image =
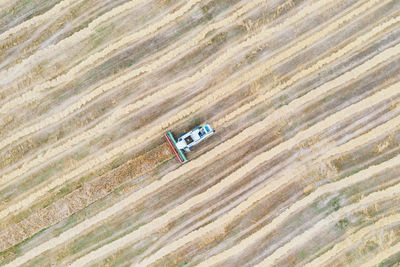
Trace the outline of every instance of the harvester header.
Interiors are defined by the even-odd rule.
[[[168,132],[164,134],[165,139],[166,137],[167,142],[173,151],[175,155],[178,159],[180,163],[184,163],[187,162],[187,159],[181,150],[176,147],[176,142],[171,132],[169,130]]]
[[[212,135],[215,131],[208,122],[196,127],[189,132],[180,135],[176,141],[173,135],[170,131],[164,134],[165,139],[166,137],[167,142],[173,151],[175,155],[182,164],[188,161],[184,154],[184,150],[186,152],[192,151],[190,149],[195,145],[199,143],[207,138]]]

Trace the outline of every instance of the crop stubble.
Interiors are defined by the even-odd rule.
[[[52,239],[45,242],[12,261],[9,265],[22,264],[39,255],[50,248],[73,239],[81,233],[123,210],[131,204],[162,188],[178,178],[211,162],[237,145],[267,130],[275,123],[283,119],[282,114],[294,114],[302,107],[327,95],[327,93],[358,79],[364,79],[369,73],[390,61],[398,60],[399,45],[397,44],[381,52],[347,72],[323,84],[268,115],[265,119],[245,129],[239,134],[229,139],[195,159],[173,171],[156,181],[126,197],[119,202]],[[399,83],[395,82],[388,87],[332,115],[267,151],[258,155],[252,160],[204,192],[193,197],[136,230],[87,254],[73,263],[78,266],[102,258],[132,242],[148,235],[174,220],[192,207],[217,194],[263,162],[270,160],[281,152],[297,145],[302,141],[317,135],[349,117],[359,113],[369,107],[398,96]],[[333,23],[268,60],[265,64],[261,64],[234,80],[221,87],[192,107],[184,109],[160,125],[151,127],[126,143],[94,157],[76,169],[36,191],[25,199],[4,209],[0,213],[3,218],[38,199],[48,191],[65,183],[89,170],[105,164],[117,155],[134,147],[184,118],[240,89],[240,85],[245,81],[251,80],[266,68],[299,53],[303,49],[327,35],[355,17],[389,2],[366,1],[336,20],[337,24]],[[207,266],[223,261],[236,254],[237,249],[250,248],[252,242],[259,239],[272,229],[279,229],[279,224],[324,194],[334,192],[338,187],[345,188],[369,178],[380,171],[384,171],[389,168],[397,168],[398,156],[343,179],[318,187],[311,194],[289,206],[285,212],[278,216],[270,223],[233,247],[202,262]],[[398,21],[398,17],[393,17],[364,34],[334,53],[325,57],[310,67],[295,74],[287,81],[277,86],[273,91],[259,96],[253,101],[230,113],[214,123],[217,127],[224,127],[240,115],[249,111],[254,107],[268,100],[278,93],[333,62],[353,52],[372,39],[381,37],[380,33],[394,28]],[[383,190],[373,192],[356,203],[344,207],[320,221],[312,227],[277,249],[260,264],[264,266],[276,262],[346,215],[368,205],[398,197],[398,184]],[[262,199],[270,192],[278,190],[282,185],[274,181],[262,189],[208,225],[191,232],[179,239],[159,249],[151,257],[145,257],[141,264],[151,264],[158,261],[182,246],[206,235],[217,235],[237,216],[251,209],[254,203]],[[397,129],[399,125],[399,115],[358,137],[350,140],[341,146],[332,148],[319,161],[320,163],[364,145],[380,136]],[[168,86],[165,92],[148,96],[145,101],[117,108],[118,116],[113,119],[118,120],[175,90],[179,90],[219,68],[207,66],[196,74],[180,82]],[[243,48],[254,46],[274,30],[268,29],[251,37],[236,47],[230,49],[211,64],[223,66],[223,61],[232,57]],[[32,167],[48,160],[84,140],[77,138],[70,146],[58,147],[39,160],[24,167]],[[324,6],[324,0],[306,7],[286,21],[287,25],[295,22],[295,18],[301,18]],[[381,252],[370,262],[365,265],[376,264],[399,251],[398,244]],[[326,254],[325,260],[332,258],[334,253],[347,242],[341,243]],[[106,119],[107,124],[90,129],[87,133],[94,129],[101,130],[111,126],[113,121]],[[289,174],[279,178],[287,182],[298,170],[293,169],[293,175]],[[14,176],[9,176],[10,181],[23,173],[14,172]],[[273,28],[277,31],[285,27],[281,25]],[[256,2],[251,2],[247,7],[256,6]],[[88,205],[77,206],[77,211]],[[168,159],[171,154],[165,154]],[[107,192],[113,190],[111,186]]]

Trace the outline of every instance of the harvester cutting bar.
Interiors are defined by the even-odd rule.
[[[180,149],[177,148],[175,139],[174,139],[173,135],[169,132],[167,132],[164,136],[166,139],[171,148],[178,159],[180,163],[185,163],[187,160],[185,156]]]

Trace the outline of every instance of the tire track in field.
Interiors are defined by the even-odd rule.
[[[119,120],[128,114],[148,104],[152,103],[152,99],[147,101],[143,101],[140,105],[131,104],[125,107],[117,107],[108,118],[96,125],[95,127],[72,138],[62,145],[52,149],[48,150],[42,155],[33,160],[29,161],[19,168],[14,170],[10,174],[4,175],[0,178],[0,185],[1,185],[25,173],[33,167],[45,162],[54,157],[54,156],[71,148],[75,145],[87,139],[113,125]],[[263,1],[255,1],[240,9],[231,16],[221,21],[211,25],[196,38],[190,42],[166,55],[149,66],[153,70],[161,66],[174,58],[184,51],[194,46],[203,39],[208,32],[228,24],[235,21],[239,17],[247,12],[256,5]],[[0,149],[9,144],[15,141],[22,136],[17,133],[10,136],[11,140],[5,140],[0,143]],[[31,132],[39,127],[32,126],[31,130],[27,132]],[[142,73],[140,67],[136,74]],[[38,128],[43,128],[48,125],[43,126]],[[100,93],[104,91],[99,90]]]
[[[264,187],[253,194],[244,201],[224,215],[219,218],[215,221],[210,223],[205,226],[195,230],[179,239],[161,248],[161,249],[139,263],[140,266],[147,266],[154,263],[158,260],[190,242],[203,236],[212,233],[216,235],[224,231],[225,227],[232,223],[234,220],[248,211],[252,206],[280,188],[294,182],[293,177],[296,177],[300,173],[306,172],[306,168],[300,168],[287,173],[278,179],[270,182]],[[369,141],[370,133],[359,136],[351,141],[338,147],[341,150],[349,151]],[[240,247],[226,254],[222,253],[225,259],[220,259],[218,262],[225,260],[228,256],[233,256],[244,247]],[[203,266],[210,266],[211,262],[207,261]],[[365,106],[365,103],[354,104],[356,105]],[[344,111],[331,115],[336,117],[338,113],[345,113]],[[391,120],[384,124],[390,124],[394,121]],[[381,134],[380,131],[375,131],[374,134]],[[322,155],[322,161],[325,159],[325,155]],[[399,115],[395,120],[400,118]],[[319,128],[316,124],[315,127]],[[301,143],[303,140],[299,140]],[[400,155],[399,157],[396,159],[400,159]],[[337,116],[339,117],[344,118],[341,116]]]
[[[0,72],[0,80],[7,80],[7,77],[14,73],[21,73],[24,67],[28,65],[32,64],[37,60],[46,55],[51,54],[52,51],[62,50],[67,47],[70,47],[87,37],[94,33],[94,29],[102,23],[124,12],[134,8],[147,0],[131,0],[131,1],[121,5],[115,8],[92,21],[87,27],[75,33],[69,37],[63,40],[56,44],[49,46],[44,49],[40,50],[36,53],[28,58],[24,60],[19,64],[8,69]],[[5,113],[9,108],[7,104],[7,108],[2,107],[2,109],[0,109],[0,113]],[[77,1],[75,0],[63,0],[68,2],[73,1]],[[56,12],[60,12],[59,10]]]
[[[215,122],[214,121],[214,126],[217,127],[225,124],[232,120],[232,118],[236,117],[241,114],[249,110],[255,106],[267,100],[272,96],[285,89],[289,87],[306,76],[318,70],[324,66],[343,56],[351,51],[356,48],[360,48],[364,44],[372,39],[374,36],[379,34],[386,30],[393,25],[400,22],[400,15],[399,17],[393,18],[386,22],[376,27],[369,31],[364,35],[359,37],[353,42],[349,44],[327,57],[308,68],[296,73],[287,81],[279,85],[265,94],[260,96],[236,110],[236,111],[229,114]],[[311,37],[303,41],[304,43],[309,44],[318,40],[312,35]],[[330,27],[326,27],[320,32],[327,32]],[[336,25],[334,26],[338,26],[342,23],[340,22]],[[271,85],[268,89],[272,89]]]
[[[324,185],[316,189],[313,193],[291,206],[283,213],[269,224],[265,226],[257,232],[243,240],[238,244],[228,249],[223,252],[213,256],[197,266],[210,266],[218,264],[236,255],[241,251],[254,244],[261,238],[272,231],[291,216],[293,214],[297,212],[306,206],[300,204],[307,201],[311,203],[324,194],[345,188],[349,185],[353,185],[389,168],[393,167],[399,164],[400,155],[394,158],[378,165],[372,166],[365,170],[337,182]],[[268,184],[261,190],[254,195],[259,194],[263,191],[263,195],[250,197],[254,199],[253,204],[265,197],[270,193],[275,191],[280,187],[285,185],[284,181],[275,185],[273,190],[265,190],[271,186]],[[283,176],[280,180],[287,179],[286,184],[291,184],[290,180],[298,174],[299,170],[293,170],[291,174]],[[360,137],[353,140],[363,141],[364,136],[360,136]],[[347,143],[340,146],[344,148],[348,146]],[[345,182],[349,184],[343,185],[341,184]],[[239,204],[244,206],[244,203]]]
[[[139,156],[133,158],[114,170],[113,170],[86,182],[80,187],[36,212],[31,213],[28,217],[21,221],[3,228],[0,232],[0,251],[4,251],[11,247],[16,245],[31,237],[42,230],[51,226],[67,218],[73,214],[83,209],[96,201],[105,197],[127,181],[134,180],[140,176],[151,171],[158,165],[174,157],[168,145],[164,143]],[[74,201],[79,199],[78,204]]]
[[[125,82],[147,72],[151,72],[164,65],[186,51],[198,44],[203,39],[209,31],[225,26],[233,22],[248,11],[253,7],[253,3],[246,5],[244,9],[240,9],[231,16],[221,21],[211,25],[195,38],[161,57],[161,58],[154,62],[134,70],[121,78],[107,83],[97,88],[85,96],[79,102],[69,106],[61,113],[45,118],[40,122],[34,125],[19,130],[0,142],[0,149],[1,149],[10,144],[25,136],[33,133],[59,121],[100,95],[116,87],[121,85]],[[256,5],[263,1],[258,0],[254,2]],[[146,102],[150,103],[152,100]],[[165,93],[164,96],[169,94]]]
[[[146,72],[153,71],[158,68],[164,65],[178,56],[196,45],[205,38],[206,34],[210,31],[220,28],[227,25],[231,23],[263,1],[262,0],[258,0],[248,4],[242,8],[238,10],[231,16],[218,22],[211,25],[201,32],[196,38],[192,39],[188,42],[174,50],[166,54],[159,59],[157,61],[135,70],[129,73],[131,73],[128,78],[123,79],[124,81],[116,84],[112,82],[105,85],[95,90],[90,96],[90,98],[94,98],[107,91],[117,86],[122,84],[127,80],[134,78],[139,75]],[[12,134],[9,138],[0,142],[0,149],[1,149],[22,137],[32,133],[37,129],[41,129],[47,126],[42,124],[41,126],[36,126],[31,128],[18,130],[18,132],[25,132],[24,134],[20,134],[16,133]],[[114,44],[112,49],[107,48],[100,52],[98,52],[104,55],[109,54],[103,51],[106,50],[112,51],[120,47],[118,44]],[[150,34],[152,32],[146,27],[146,33]],[[137,33],[129,36],[126,39],[135,40],[131,37]],[[65,79],[68,80],[74,77],[69,77]],[[86,103],[90,101],[90,100],[84,102]],[[52,86],[56,86],[54,83]],[[45,90],[48,87],[44,87]],[[51,83],[53,80],[48,82]],[[90,56],[88,60],[90,60]],[[43,120],[47,120],[47,118]],[[96,55],[93,56],[97,57]]]
[[[17,33],[22,30],[24,29],[28,29],[32,27],[34,27],[46,20],[51,18],[51,19],[55,16],[56,16],[65,9],[69,7],[75,3],[75,2],[79,2],[81,0],[63,0],[48,11],[43,14],[34,17],[29,20],[25,21],[1,34],[0,35],[0,41],[1,41],[7,38],[11,35]],[[0,3],[0,7],[2,5],[1,1]]]
[[[354,79],[363,73],[373,68],[391,58],[399,53],[400,44],[385,50],[369,60],[350,71],[323,85],[301,97],[295,100],[290,104],[273,113],[268,117],[262,121],[245,129],[240,133],[232,138],[217,146],[213,149],[205,153],[198,158],[189,162],[142,189],[138,191],[107,209],[97,214],[93,217],[64,232],[58,236],[36,247],[20,257],[11,262],[10,266],[20,265],[48,250],[70,239],[94,225],[124,209],[145,196],[155,191],[189,171],[204,165],[230,149],[234,146],[253,136],[260,133],[273,123],[281,119],[281,114],[291,113],[297,110],[297,108],[334,88],[339,85]],[[0,212],[3,218],[11,212],[24,206],[28,203],[33,201],[39,195],[43,194],[51,188],[48,186],[39,192],[35,192],[28,198],[23,201]],[[95,165],[100,163],[101,159],[106,160],[103,154],[100,159],[93,160],[70,173],[73,177],[86,170],[90,169]],[[114,149],[109,154],[116,155],[119,149],[124,150],[128,149],[131,145],[129,145],[138,139],[134,139],[129,141],[122,146]],[[160,127],[155,127],[153,132],[157,133],[168,126],[168,121]],[[63,184],[67,177],[63,176],[60,180],[56,180],[57,184]],[[144,139],[153,136],[152,132],[149,136],[143,135]]]
[[[220,67],[229,58],[246,48],[251,46],[272,34],[278,32],[282,28],[287,26],[306,16],[324,6],[324,1],[322,0],[315,5],[308,6],[292,17],[291,17],[284,22],[274,27],[265,29],[261,33],[249,38],[244,42],[230,49],[220,57],[214,60],[211,64],[195,74],[158,92],[153,94],[138,102],[137,108],[141,107],[146,103],[150,103],[156,99],[164,97],[173,93],[178,89],[189,85]],[[151,64],[132,71],[108,83],[97,88],[85,96],[82,97],[78,102],[71,105],[58,114],[43,119],[43,121],[14,133],[0,142],[0,149],[22,137],[37,131],[64,118],[103,93],[110,90],[115,87],[121,85],[127,81],[145,72],[150,72],[166,63],[166,60],[172,60],[177,55],[187,50],[188,46],[185,46],[168,54],[163,61],[158,61]],[[377,0],[368,2],[365,6],[368,8],[372,6],[371,2],[375,3]],[[206,34],[208,32],[203,32],[202,34]],[[137,107],[130,106],[135,109]],[[0,113],[2,113],[1,108],[0,109]]]
[[[77,168],[57,179],[35,192],[31,194],[26,198],[13,205],[11,205],[1,211],[0,216],[1,218],[31,203],[36,199],[50,190],[62,184],[68,180],[82,173],[91,169],[100,163],[111,159],[118,154],[148,139],[157,134],[170,125],[180,120],[189,114],[190,114],[190,109],[194,108],[199,109],[199,104],[201,105],[204,103],[198,102],[189,109],[184,110],[180,112],[166,122],[159,126],[152,127],[152,128],[137,138],[130,140],[122,146],[114,148],[111,151],[99,156],[98,158],[92,159]],[[399,45],[388,49],[369,60],[360,66],[324,85],[317,90],[311,92],[306,96],[318,97],[324,94],[326,90],[329,90],[336,86],[335,82],[341,80],[345,82],[350,80],[364,71],[375,67],[375,65],[379,64],[390,58],[391,56],[396,55],[397,49]],[[300,100],[305,99],[303,98],[291,102],[296,104],[293,111],[302,105]],[[252,78],[244,75],[240,77],[245,81]],[[276,115],[271,117],[272,118],[276,117],[279,121],[279,113],[272,113]],[[291,105],[283,107],[289,111]],[[232,87],[228,83],[227,90]],[[187,168],[191,165],[185,164],[186,168]]]
[[[339,154],[344,154],[357,147],[359,147],[363,144],[368,142],[373,141],[374,137],[377,136],[383,135],[384,133],[393,131],[398,128],[399,128],[400,124],[400,116],[398,116],[386,122],[371,130],[367,133],[363,135],[363,139],[354,139],[347,142],[348,146],[342,147],[344,146],[339,146],[329,151],[325,154],[323,156],[323,160],[328,160],[331,156]],[[400,88],[400,84],[398,84],[398,88]]]
[[[261,2],[259,0],[246,4],[243,8],[239,8],[235,6],[235,11],[232,16],[229,17],[213,24],[204,31],[202,31],[201,35],[196,38],[191,40],[188,46],[188,42],[184,48],[177,49],[172,53],[167,54],[167,55],[154,64],[154,67],[161,66],[165,64],[170,60],[175,58],[185,51],[189,49],[196,44],[196,41],[200,42],[202,38],[204,38],[208,31],[222,27],[236,21],[238,18],[250,10],[255,6]],[[16,135],[21,132],[21,128],[17,133],[13,134],[13,139],[7,141],[6,143],[12,142],[17,138],[21,137]],[[38,156],[36,154],[34,157]],[[8,145],[4,144],[2,145]]]
[[[3,236],[7,236],[7,232],[6,231],[3,235]],[[21,231],[24,232],[24,230],[20,229],[22,230],[18,230],[19,231],[17,232],[21,232]],[[74,212],[78,211],[76,210],[72,211]],[[51,223],[50,225],[54,224],[55,223]],[[78,197],[77,195],[75,198]],[[85,196],[84,199],[86,199]],[[14,230],[14,231],[18,231],[16,230]],[[38,230],[40,230],[39,228]]]
[[[119,248],[144,237],[156,229],[161,228],[166,225],[172,220],[178,217],[184,212],[208,198],[215,196],[228,186],[236,182],[247,173],[262,163],[272,158],[281,152],[296,145],[296,144],[309,138],[316,132],[321,131],[352,114],[359,112],[367,105],[373,105],[378,103],[385,99],[389,99],[395,95],[399,94],[398,89],[400,83],[392,86],[339,112],[320,122],[306,130],[301,132],[291,139],[280,144],[266,152],[257,156],[247,164],[205,192],[195,196],[162,216],[143,226],[137,230],[84,256],[76,261],[72,266],[81,266],[91,261],[91,259],[96,258],[114,251]],[[287,112],[281,112],[287,115]],[[120,206],[123,208],[126,204]],[[146,189],[153,185],[149,185]],[[136,199],[144,197],[144,195]],[[181,169],[186,166],[185,164]],[[125,202],[125,200],[120,202]]]
[[[113,124],[116,119],[126,115],[154,101],[158,98],[164,97],[173,92],[178,88],[189,85],[196,80],[197,77],[193,78],[189,78],[169,86],[162,91],[160,91],[141,100],[122,108],[118,109],[113,112],[113,118],[110,118],[99,126],[98,124],[98,128],[107,127]],[[0,142],[0,148],[5,146],[7,143],[11,143],[9,139],[16,139],[22,136],[27,132],[33,132],[42,128],[48,125],[50,120],[55,123],[61,119],[60,113],[50,118],[45,119],[38,124],[29,127],[23,131],[20,131]],[[241,81],[234,83],[224,87],[224,90],[220,90],[216,93],[208,97],[207,101],[203,101],[202,105],[205,105],[215,100],[219,96],[224,94],[227,92],[231,93],[235,92],[229,88],[240,84],[243,80],[242,78]],[[12,175],[5,175],[0,178],[0,184],[3,184],[11,180],[16,177],[15,173],[18,174],[25,172],[26,170],[17,169]],[[252,75],[258,75],[262,68],[259,68],[249,73],[246,75],[250,80]],[[99,92],[103,91],[105,87],[109,89],[113,87],[114,81],[99,88]],[[172,54],[168,54],[168,58],[171,59],[178,53],[185,50],[180,49]],[[279,30],[280,25],[271,29],[272,33]],[[152,67],[156,68],[160,66],[160,63],[156,62]],[[73,109],[77,109],[81,103],[75,103]],[[193,111],[198,110],[200,106],[197,102],[196,107]],[[63,113],[70,113],[68,107]],[[204,31],[200,38],[208,32]],[[225,24],[233,19],[223,22]],[[140,68],[136,73],[142,72]],[[218,61],[222,64],[223,59]],[[208,73],[205,73],[200,76],[204,76]],[[212,67],[208,72],[212,72]],[[240,50],[240,47],[234,51]],[[297,49],[302,50],[302,47]],[[289,55],[285,56],[289,58]],[[236,88],[237,91],[240,88]],[[76,143],[75,141],[71,143]]]
[[[161,28],[172,22],[186,13],[202,0],[192,0],[188,2],[181,8],[177,11],[162,18],[158,23],[149,25],[148,27],[123,38],[120,40],[108,46],[101,51],[91,55],[86,59],[71,69],[66,73],[44,83],[37,85],[31,90],[16,98],[4,104],[2,108],[0,108],[0,113],[7,113],[10,109],[36,100],[43,96],[47,89],[58,86],[64,83],[72,80],[79,74],[97,61],[128,44],[141,39],[157,31]],[[94,27],[90,27],[92,28],[89,34],[93,32]],[[100,94],[105,92],[103,91],[99,91]]]
[[[150,248],[149,246],[146,250],[147,252],[145,257],[141,256],[140,257],[141,259],[139,260],[135,257],[136,258],[135,262],[141,261],[144,258],[153,255],[154,251],[151,250],[151,247],[159,249],[163,246],[172,246],[172,242],[174,241],[174,233],[176,234],[177,233],[184,229],[186,233],[183,235],[189,234],[190,230],[185,228],[184,227],[188,225],[193,229],[199,230],[197,229],[200,228],[205,224],[207,224],[218,218],[224,215],[220,212],[220,208],[219,210],[218,208],[219,212],[211,214],[207,219],[200,214],[196,214],[195,217],[191,217],[189,221],[187,221],[185,226],[182,226],[183,228],[181,228],[180,229],[181,225],[180,223],[178,228],[173,228],[176,230],[172,230],[168,231],[169,238],[168,239],[164,236],[160,238],[157,238],[157,239],[156,243],[153,243]],[[322,157],[323,156],[325,152],[327,147],[327,143],[329,144],[329,141],[323,141],[318,139],[318,143],[317,143],[319,148],[323,148],[324,147],[322,155],[316,146],[315,148],[314,145],[314,139],[311,140],[313,140],[312,145],[313,145],[311,149],[311,146],[310,149],[312,153],[312,155],[305,157],[307,158],[302,158],[302,162],[304,160],[310,161],[308,160],[317,158],[319,160],[315,163],[319,164],[313,167],[321,166],[322,167],[317,169],[329,169],[330,164],[328,163],[321,162],[320,157]],[[254,190],[248,191],[251,193],[245,193],[248,195],[245,195],[243,199],[241,199],[239,203],[237,198],[235,200],[238,204],[229,204],[235,206],[236,206],[249,197],[249,194],[253,194],[255,191],[260,189],[260,186]],[[215,236],[215,238],[219,237],[221,235],[216,234],[214,237],[209,235],[204,236],[206,237],[201,238],[201,240],[213,240]],[[179,252],[174,252],[171,256],[169,253],[167,259],[176,258],[175,255],[179,254],[180,256],[182,250],[180,248]],[[334,136],[340,133],[335,133],[335,135],[333,135],[333,134],[328,137],[322,137],[328,139],[335,138]],[[248,216],[245,216],[245,210],[240,217],[245,218]],[[299,178],[300,171],[297,171],[295,176]],[[198,217],[203,218],[205,219],[199,221],[198,222],[196,218],[200,218]],[[292,177],[292,183],[295,183],[295,177]],[[196,221],[196,225],[193,225],[190,223],[194,221]],[[210,210],[214,210],[216,208],[214,207],[209,207]],[[279,168],[279,163],[278,166],[274,164],[274,168]],[[274,176],[277,177],[281,175],[275,173]],[[191,245],[187,245],[184,250],[186,250],[186,248],[191,247]],[[363,132],[367,132],[369,130],[365,128]],[[348,131],[347,128],[346,129],[342,129],[342,131]],[[329,149],[331,149],[332,145],[329,145]],[[314,152],[315,150],[319,151],[315,154]],[[215,201],[211,200],[210,201],[210,202],[215,203]],[[360,136],[355,138],[360,138],[364,138]],[[242,181],[246,180],[248,178],[244,178]],[[235,194],[239,194],[241,193],[235,192]],[[360,122],[355,122],[356,125]],[[208,205],[204,204],[203,207]],[[165,228],[161,231],[164,232]],[[193,259],[191,259],[191,262],[193,262]],[[232,197],[232,194],[229,196]],[[221,227],[217,227],[215,228],[219,228]],[[177,239],[175,236],[175,240]],[[297,166],[294,167],[297,168]],[[254,176],[254,174],[251,175]],[[303,178],[302,181],[304,181]],[[166,227],[169,228],[169,226]],[[276,160],[275,158],[274,161]],[[296,169],[299,170],[301,169]],[[305,172],[308,173],[310,172]],[[172,225],[174,224],[173,222]],[[164,240],[162,241],[159,240]]]
[[[113,8],[114,3],[101,2],[93,0],[81,1],[59,15],[37,27],[29,29],[32,34],[28,35],[22,32],[4,41],[4,46],[0,51],[0,55],[4,60],[0,64],[0,69],[4,70],[14,65],[43,48],[61,41],[62,37],[66,38],[83,27],[84,21],[94,20],[97,17],[101,16],[102,12],[107,12],[108,7]],[[16,91],[22,88],[25,81],[27,85],[26,91],[30,88],[32,80],[28,80],[22,76],[15,80],[9,85],[7,89],[3,89],[3,94],[7,101],[17,95]],[[36,64],[31,72],[35,72],[40,64]],[[35,12],[33,8],[27,12]],[[24,16],[30,16],[26,12]],[[69,25],[66,27],[63,25]]]
[[[324,154],[320,160],[322,162],[335,155],[348,152],[369,142],[373,140],[375,136],[380,136],[399,127],[400,116],[398,116],[384,123],[364,134],[342,145],[327,152],[328,154]],[[211,262],[217,263],[235,255],[247,247],[239,243],[237,249],[235,245],[235,247],[227,250],[217,255],[212,257],[206,261],[200,266],[211,266]],[[397,93],[400,86],[400,82],[398,82],[387,89],[397,90]],[[361,100],[365,102],[365,106],[369,107],[374,104],[368,101]],[[247,242],[253,243],[257,241],[254,237]],[[398,161],[400,156],[398,156],[391,162],[396,163]],[[275,186],[275,190],[285,184],[283,183]],[[274,191],[267,191],[266,196],[267,194]],[[288,180],[287,183],[291,183]],[[394,90],[393,92],[396,94]],[[293,172],[296,174],[297,172]]]
[[[370,267],[375,266],[392,256],[400,252],[400,242],[397,243],[397,244],[373,256],[375,257],[373,258],[367,262],[362,264],[361,267]]]
[[[305,267],[317,267],[326,265],[329,260],[337,256],[344,250],[350,247],[356,243],[364,239],[364,237],[381,229],[393,224],[400,223],[400,215],[398,212],[397,214],[384,217],[370,225],[363,228],[347,237],[346,239],[334,245],[332,249],[329,250],[311,262],[305,265]]]
[[[268,151],[256,156],[254,160],[257,164],[253,165],[251,161],[243,167],[245,171],[249,172],[253,169],[277,155],[282,151],[291,149],[296,143],[300,143],[310,138],[318,132],[324,131],[330,127],[367,107],[372,106],[384,100],[386,95],[389,96],[385,99],[389,99],[394,95],[400,94],[398,91],[399,83],[346,108],[328,117],[322,121],[299,133],[287,141],[285,141]],[[199,229],[164,247],[155,253],[150,257],[141,262],[142,266],[146,266],[151,264],[189,242],[208,233],[220,232],[227,225],[232,222],[235,218],[244,212],[254,204],[267,196],[282,186],[292,183],[294,175],[302,171],[294,170],[293,172],[283,176],[283,178],[268,183],[265,187],[254,194],[245,201],[222,217],[204,227]],[[170,221],[169,218],[175,218],[167,212],[165,215],[168,222],[157,222],[158,227],[163,227]],[[203,197],[199,196],[199,199],[205,199],[213,197],[205,193]],[[241,168],[232,174],[233,177],[242,172]],[[178,206],[176,209],[184,212],[188,210]],[[234,182],[244,176],[244,174],[235,179]],[[359,140],[363,141],[365,139],[361,138]],[[225,179],[230,179],[229,176]],[[194,203],[193,206],[199,203]],[[222,188],[228,188],[226,186]],[[248,165],[253,167],[248,167]]]
[[[196,227],[196,229],[201,226],[201,224],[199,224],[199,222],[197,222],[197,224],[198,226],[193,226]],[[168,255],[168,259],[175,258],[173,257],[174,256]],[[167,242],[166,244],[170,244],[173,240]],[[148,254],[153,255],[153,252],[151,252]],[[139,265],[139,266],[148,266],[143,264],[143,265]],[[161,232],[165,232],[164,229],[163,230],[161,230]],[[211,239],[212,240],[213,238],[211,237],[209,238],[209,240]],[[210,231],[211,233],[212,231]],[[218,234],[216,234],[218,236]],[[295,173],[298,174],[298,173]],[[293,177],[292,178],[293,178]],[[247,197],[246,197],[247,198]],[[222,215],[221,216],[222,216]],[[93,229],[92,229],[93,230]],[[176,230],[177,231],[177,230]],[[208,238],[208,237],[207,238]],[[172,244],[171,244],[172,245]],[[148,250],[148,249],[147,249]],[[181,255],[181,254],[180,254]],[[141,263],[142,264],[142,263]],[[157,265],[157,264],[156,264]]]
[[[72,140],[64,148],[60,147],[61,151],[68,149],[74,145],[89,137],[94,133],[97,133],[103,129],[111,126],[122,117],[156,100],[158,96],[151,95],[151,96],[122,108],[116,109],[111,116],[94,128]],[[277,57],[274,57],[255,69],[243,75],[249,80],[251,80],[253,76],[256,76],[263,72],[267,67],[266,66],[277,64],[305,48],[314,42],[317,38],[307,38],[305,42],[301,42],[297,44],[290,49],[285,51]],[[231,94],[240,89],[238,86],[245,80],[241,78],[223,87],[199,102],[194,104],[192,111],[188,115],[196,111],[201,107],[206,105],[227,94]],[[58,154],[57,150],[50,150],[46,152],[47,157],[38,158],[38,160],[31,161],[12,173],[4,176],[0,179],[0,184],[4,184],[29,170],[34,166],[51,158],[57,153]],[[321,35],[327,34],[337,28],[342,23],[365,10],[366,6],[362,6],[362,7],[349,14],[340,20],[333,22],[334,27],[328,27],[317,33],[317,36],[321,38]],[[174,85],[171,85],[172,90],[167,87],[168,93],[163,94],[161,97],[167,96],[172,91],[177,89]],[[185,79],[184,83],[189,84]]]
[[[274,253],[266,258],[256,266],[261,267],[273,266],[276,262],[278,260],[302,243],[306,242],[312,239],[312,237],[319,233],[331,225],[331,224],[336,222],[347,214],[351,213],[363,207],[374,204],[378,202],[400,197],[400,183],[399,183],[384,190],[374,192],[365,197],[361,200],[357,202],[344,207],[335,212],[318,222],[312,227],[301,234],[292,239],[283,246],[274,251]],[[275,225],[279,218],[288,211],[292,209],[292,206],[266,226],[271,229],[275,227]],[[391,160],[382,164],[373,166],[371,171],[368,167],[369,172],[363,172],[365,176],[371,177],[370,173],[374,173],[374,166],[376,170],[380,166],[389,162],[396,163]],[[307,197],[296,203],[298,207],[303,203],[303,208],[307,206]],[[349,181],[349,178],[342,181],[350,184],[354,184],[353,181]],[[400,158],[398,155],[395,159],[397,160],[397,164],[393,164],[392,166],[396,165],[400,162]],[[264,232],[264,229],[259,231],[254,235],[259,234]],[[342,183],[339,187],[345,188],[346,186],[342,187]],[[316,193],[319,189],[324,187],[321,187],[316,190]],[[370,266],[367,262],[366,266]],[[384,258],[387,254],[385,252]],[[374,260],[378,259],[377,256]],[[361,182],[364,179],[360,179]],[[308,196],[313,195],[313,193]]]

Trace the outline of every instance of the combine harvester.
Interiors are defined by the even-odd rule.
[[[179,135],[177,142],[170,131],[164,134],[164,136],[178,159],[180,163],[184,163],[188,161],[183,152],[190,152],[192,147],[204,140],[213,134],[215,131],[208,122],[196,127],[189,132]]]

